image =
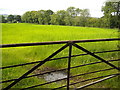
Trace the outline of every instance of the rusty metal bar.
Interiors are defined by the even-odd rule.
[[[91,52],[84,48],[74,43],[73,42],[73,46],[74,46],[79,49],[85,52],[98,59],[110,66],[118,70],[119,72],[120,70],[120,68],[119,68],[112,64],[100,57]]]
[[[84,82],[96,79],[107,77],[114,75],[118,75],[116,76],[120,75],[120,73],[116,73],[118,74],[113,74],[102,76],[89,79],[88,79],[81,81],[69,84],[72,85],[73,85]],[[54,90],[59,89],[67,86],[68,85],[65,85],[57,88],[51,89]]]
[[[54,81],[48,82],[41,84],[36,85],[25,88],[21,89],[22,90],[33,88],[44,85],[56,82],[67,79],[68,78],[61,78],[63,79],[59,79]]]
[[[107,68],[109,69],[105,69],[92,72],[81,74],[76,75],[68,77],[70,78],[74,78],[75,77],[84,75],[94,73],[104,71],[111,70],[115,68]],[[68,78],[64,78],[60,79],[53,81],[41,84],[36,85],[29,87],[23,89],[28,89],[40,86],[52,83],[63,80],[67,79]]]
[[[111,70],[115,68],[107,68],[109,69],[104,69],[91,72],[80,74],[72,76],[69,77],[71,78],[84,75],[88,74],[95,73],[103,71]],[[47,73],[37,74],[25,77],[26,78],[35,77],[33,76],[38,76],[50,73],[52,72],[45,72]],[[17,80],[18,79],[10,79],[12,80],[8,80],[0,82],[0,84],[3,83],[5,83]],[[57,70],[59,71],[63,70],[61,69],[62,70]],[[67,79],[67,78],[66,77],[66,79]]]
[[[6,44],[0,45],[0,48],[15,47],[26,46],[33,46],[42,45],[46,45],[59,44],[64,44],[70,42],[77,43],[81,43],[85,42],[83,43],[88,42],[93,42],[106,41],[113,41],[120,40],[120,38],[113,38],[111,39],[97,39],[83,40],[78,40],[64,41],[59,41],[45,42],[32,43],[28,43],[14,44]]]
[[[64,69],[55,70],[46,72],[45,73],[37,74],[24,77],[27,78],[41,75],[53,72],[62,71],[67,70],[69,68],[64,68]],[[76,68],[88,65],[94,65],[92,64],[103,63],[100,61],[98,62],[90,63],[76,66],[72,67],[70,67],[70,69]],[[18,79],[12,79],[8,80],[0,82],[0,84],[3,83],[9,82],[17,80]],[[118,61],[120,60],[120,59],[116,59],[118,60],[110,60],[107,62]],[[98,71],[102,71],[104,70],[100,70]],[[87,73],[86,72],[86,74],[87,74]],[[82,75],[83,75],[83,74],[82,73]]]
[[[14,44],[6,44],[0,45],[0,48],[13,47],[28,46],[44,45],[59,44],[61,44],[68,43],[62,47],[55,52],[47,58],[42,61],[32,62],[33,63],[39,63],[20,77],[17,79],[12,80],[15,81],[9,85],[5,88],[2,90],[7,90],[9,89],[21,80],[25,78],[31,77],[34,76],[38,76],[36,75],[26,76],[29,74],[39,67],[40,66],[47,62],[48,61],[60,59],[64,58],[68,58],[68,77],[63,79],[60,79],[62,80],[67,79],[67,85],[64,86],[68,88],[66,89],[69,90],[69,86],[74,84],[76,83],[70,84],[69,81],[70,83],[69,78],[70,78],[78,76],[92,73],[98,72],[100,71],[97,71],[86,73],[73,76],[70,76],[70,69],[73,68],[77,68],[78,66],[72,67],[70,67],[70,65],[71,57],[73,57],[85,55],[90,55],[102,61],[100,62],[98,62],[92,63],[93,64],[104,62],[112,67],[113,70],[113,68],[119,70],[120,72],[120,68],[117,67],[107,61],[96,55],[95,56],[95,52],[93,53],[80,46],[74,43],[90,42],[94,42],[105,41],[111,41],[120,40],[120,38],[115,38],[117,39],[102,39],[86,40],[81,40],[67,41],[63,41],[47,42],[34,43],[30,43]],[[51,59],[53,57],[63,50],[67,47],[69,46],[69,55],[68,57],[64,57]],[[83,51],[87,53],[88,54],[72,55],[71,55],[72,51],[72,45]],[[92,64],[90,62],[89,64],[79,65],[79,68],[81,66],[91,65]],[[13,65],[14,68],[15,67],[20,66],[18,65]],[[89,79],[82,81],[82,82],[86,81],[91,80],[91,79]],[[21,66],[23,65],[27,65],[28,63],[26,64],[21,64]],[[61,80],[56,80],[57,81],[52,81],[54,82],[59,81]],[[12,67],[12,66],[6,66],[8,67]],[[102,71],[106,71],[104,70],[99,70]],[[116,74],[118,75],[119,74],[120,76],[120,73]],[[93,84],[93,83],[95,84],[96,82],[91,83]],[[106,76],[102,76],[100,77],[104,77]],[[93,79],[97,79],[95,78],[91,78]],[[46,83],[42,84],[42,85],[46,85],[44,84]],[[112,73],[113,77],[115,74],[113,75]],[[97,52],[100,53],[102,52]],[[31,64],[30,62],[29,64]],[[4,68],[6,68],[5,66]],[[48,83],[50,83],[49,81]],[[88,83],[87,85],[89,85]],[[34,85],[33,87],[35,87]],[[63,85],[62,87],[64,87]]]
[[[0,68],[1,69],[11,68],[21,66],[33,64],[40,63],[42,61],[36,61],[34,62],[26,63],[14,65],[9,66],[1,67]],[[108,50],[110,51],[106,51],[96,52],[91,52],[95,54],[103,53],[112,52],[116,52],[120,51],[120,50]],[[68,56],[64,57],[50,59],[50,61],[55,60],[68,58]],[[71,57],[75,57],[79,56],[90,55],[88,54],[79,54],[77,55],[71,55]]]
[[[70,68],[71,60],[72,48],[72,42],[69,42],[69,52],[68,65],[67,78],[67,90],[69,90],[69,86],[70,80],[69,81],[70,73]]]
[[[29,74],[42,65],[48,61],[49,61],[49,59],[53,57],[66,48],[69,44],[67,44],[65,45],[59,49],[47,58],[40,63],[35,66],[24,74],[12,83],[10,85],[3,89],[3,90],[7,90],[11,88],[13,86],[24,78]]]
[[[114,75],[112,75],[102,79],[89,83],[80,87],[74,90],[79,90],[84,88],[98,83],[106,80],[114,77],[118,76],[118,74]],[[119,75],[120,75],[120,74],[119,73]]]

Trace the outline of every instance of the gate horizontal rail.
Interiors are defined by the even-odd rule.
[[[37,76],[38,76],[50,73],[54,72],[67,70],[69,68],[65,68],[63,69],[50,71],[44,73],[32,75],[25,77],[26,78]],[[99,63],[103,63],[100,61],[98,62],[91,63],[79,65],[78,66],[70,67],[70,69],[81,67],[88,65],[98,64]],[[11,82],[12,81],[17,80],[17,77],[16,79],[12,79],[0,82],[1,83]],[[108,60],[108,62],[120,61],[120,59],[115,59],[117,60]],[[114,69],[113,67],[112,69]],[[106,69],[105,68],[105,70],[106,70]],[[108,69],[107,68],[107,70],[108,70]],[[111,70],[111,69],[110,68],[110,70]],[[89,73],[90,73],[90,72],[89,71]],[[85,74],[84,73],[84,75],[85,75]]]
[[[115,73],[117,74],[113,74],[102,76],[98,77],[85,80],[74,83],[73,83],[69,85],[74,85],[79,83],[84,82],[91,80],[97,79],[105,77],[108,79],[110,79],[108,77],[113,75],[116,76],[120,75],[120,73]],[[68,86],[66,85],[59,87],[54,89],[54,90],[62,88]],[[102,81],[104,80],[103,78]],[[93,81],[92,83],[94,83]],[[31,88],[30,86],[29,88]],[[83,86],[82,88],[84,88]],[[86,86],[85,85],[85,87],[86,87]],[[27,88],[26,87],[26,89],[27,89]]]
[[[63,44],[71,42],[74,43],[81,43],[85,42],[83,43],[88,42],[94,42],[107,41],[115,41],[120,40],[120,38],[115,38],[111,39],[97,39],[83,40],[73,40],[69,41],[71,40],[67,41],[58,41],[44,42],[32,43],[28,43],[14,44],[6,44],[0,45],[0,48],[10,47],[14,47],[27,46],[33,46],[42,45],[46,45],[59,44]]]
[[[67,80],[67,85],[65,85],[54,89],[64,88],[62,87],[67,87],[67,90],[69,90],[70,86],[73,85],[84,82],[96,79],[99,79],[101,80],[94,81],[85,85],[79,87],[78,89],[81,89],[92,85],[103,81],[117,76],[120,75],[120,73],[116,73],[108,75],[101,76],[93,78],[88,79],[74,83],[70,83],[70,78],[76,77],[89,74],[100,72],[112,70],[116,70],[120,71],[120,68],[114,65],[115,64],[108,63],[111,62],[116,61],[120,61],[120,59],[108,60],[106,60],[102,58],[97,55],[94,54],[113,52],[118,52],[120,51],[119,47],[117,50],[111,50],[95,52],[91,52],[84,48],[76,44],[77,43],[95,42],[108,41],[119,41],[120,39],[120,38],[114,38],[112,39],[99,39],[85,40],[81,40],[65,41],[59,41],[47,42],[31,43],[14,44],[6,44],[0,45],[1,50],[2,48],[17,47],[29,46],[46,45],[63,44],[67,44],[62,46],[62,47],[52,54],[47,58],[41,61],[38,61],[26,63],[14,65],[1,67],[0,68],[1,69],[13,68],[15,67],[28,65],[33,64],[38,64],[34,66],[33,67],[33,68],[27,71],[25,74],[21,75],[21,77],[15,79],[11,79],[2,81],[0,81],[0,84],[9,82],[13,82],[11,84],[4,88],[3,89],[3,90],[7,90],[11,88],[20,81],[25,78],[35,77],[36,76],[43,75],[49,73],[58,71],[62,71],[67,70],[67,78],[64,78],[49,82],[28,87],[23,88],[26,89],[27,89],[36,87],[44,85],[53,83],[59,81],[63,80]],[[39,67],[45,63],[49,61],[61,59],[66,59],[64,58],[68,58],[68,67],[66,68],[61,69],[57,70],[48,71],[43,73],[31,75],[29,76],[27,76]],[[90,72],[78,74],[76,75],[70,76],[70,71],[71,69],[85,66],[90,65],[97,64],[100,63],[104,63],[111,67],[112,68],[107,68],[103,69]],[[71,58],[80,56],[84,56],[85,55],[90,55],[96,58],[97,59],[101,60],[100,61],[96,62],[89,63],[76,66],[71,67]],[[68,56],[56,58],[51,58],[56,55],[67,47],[69,47]],[[85,54],[82,54],[72,55],[72,48],[73,46],[85,52]],[[102,79],[99,78],[104,78]]]
[[[2,67],[0,67],[0,69],[3,69],[15,67],[27,65],[34,64],[42,62],[43,61],[36,61],[34,62],[26,63],[14,65]],[[111,50],[109,51],[96,52],[92,52],[95,54],[102,53],[114,52],[116,52],[120,51],[120,50]],[[51,59],[49,61],[55,60],[68,58],[68,56],[64,57],[63,57]],[[70,57],[75,57],[79,56],[90,55],[88,54],[79,54],[77,55],[73,55]]]

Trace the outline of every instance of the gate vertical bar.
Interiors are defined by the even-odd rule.
[[[120,32],[120,1],[118,2],[116,3],[118,3],[117,8],[117,19],[118,29]]]
[[[72,42],[69,42],[69,54],[68,63],[68,67],[67,80],[67,90],[69,90],[70,78],[69,80],[70,74],[70,69],[71,59],[72,47]]]

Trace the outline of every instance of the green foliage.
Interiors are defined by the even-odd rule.
[[[80,18],[81,24],[79,25],[84,26],[86,26],[86,24],[88,20],[88,18],[90,14],[89,15],[89,10],[87,9],[83,9],[81,12]]]
[[[6,22],[11,23],[17,23],[22,22],[21,17],[20,15],[12,15],[4,16],[6,15],[2,15],[0,16],[2,20],[2,23],[8,23]]]
[[[69,9],[68,7],[66,11],[64,10],[57,11],[56,13],[51,16],[51,23],[55,25],[62,25],[77,26],[86,26],[87,21],[90,14],[89,15],[89,10],[87,9],[82,9],[84,10],[77,8],[73,7],[69,7]]]
[[[21,16],[20,15],[17,15],[13,18],[17,21],[15,22],[21,22]]]
[[[50,24],[50,20],[51,20],[50,16],[51,14],[52,16],[53,12],[52,10],[41,10],[37,11],[29,11],[23,14],[22,17],[22,21],[26,23],[32,23],[45,24]]]
[[[77,8],[73,7],[69,7],[69,8],[66,9],[68,10],[60,10],[55,13],[51,10],[45,10],[33,11],[29,11],[24,14],[23,13],[22,20],[23,22],[30,23],[38,23],[42,25],[45,25],[43,24],[47,25],[51,24],[56,25],[63,25],[78,26],[86,26],[86,23],[89,16],[89,10],[87,9],[82,9],[84,10]]]
[[[51,24],[51,16],[54,12],[51,10],[46,10],[45,14],[46,18],[45,22],[46,20],[46,24],[49,24],[47,25]]]
[[[10,15],[7,17],[7,21],[11,23],[14,21],[14,15]]]
[[[7,21],[3,15],[0,15],[0,23],[6,23]]]
[[[53,14],[52,16],[51,14],[51,21],[50,21],[52,25],[59,25],[57,18],[58,18],[57,14]]]
[[[19,15],[15,16],[17,15],[10,15],[7,17],[7,21],[5,19],[3,15],[2,17],[2,21],[3,23],[8,22],[6,21],[13,23],[19,22],[28,23],[34,23],[44,25],[57,25],[74,26],[78,26],[89,27],[93,27],[110,28],[116,28],[120,27],[120,17],[119,13],[120,14],[118,10],[119,4],[117,3],[110,2],[106,2],[104,6],[103,5],[102,10],[104,14],[104,16],[100,18],[90,17],[90,14],[89,9],[81,9],[73,7],[69,7],[65,10],[60,10],[56,12],[54,12],[51,10],[44,10],[32,11],[28,11],[23,14],[22,17]]]
[[[70,16],[74,17],[77,13],[75,13],[76,9],[75,11],[75,7],[69,7],[67,8],[67,12],[68,12]]]
[[[3,36],[2,41],[3,44],[23,43],[41,42],[52,41],[72,40],[92,39],[112,38],[117,38],[118,34],[117,29],[107,29],[101,28],[83,27],[68,26],[48,25],[44,25],[21,23],[15,23],[11,24],[5,23],[3,24],[2,25],[3,29],[2,36]],[[31,62],[43,60],[54,52],[63,45],[47,45],[43,46],[35,46],[11,48],[2,49],[2,66],[6,66]],[[110,41],[112,42],[104,42],[84,43],[80,43],[78,44],[89,50],[93,52],[95,51],[112,50],[117,49],[117,46],[118,42],[114,41]],[[16,68],[7,69],[2,71],[3,72],[2,74],[3,80],[11,79],[20,77],[22,73],[23,74],[35,65],[27,65],[29,66],[24,66]],[[103,64],[92,65],[87,67],[82,67],[75,69],[71,69],[71,75],[72,75],[89,72],[98,69],[108,68],[107,65]],[[23,80],[14,87],[17,88],[22,88],[34,85],[40,84],[46,82],[46,81],[42,79],[37,77],[27,79]],[[38,69],[43,69],[43,71],[45,67],[56,69],[65,68],[67,65],[67,60],[69,59],[61,59],[57,61],[55,60],[51,62],[46,63],[41,67]],[[88,55],[88,56],[79,57],[75,57],[71,59],[71,66],[76,66],[82,64],[91,63],[89,62],[100,61],[96,59]],[[85,79],[89,78],[94,77],[105,75],[117,72],[114,70],[111,72],[104,72],[93,74],[78,78],[77,80],[81,79]],[[104,54],[96,54],[107,60],[113,59],[113,58],[117,59],[118,56],[117,53],[108,53]],[[103,87],[102,86],[109,88],[113,87],[117,82],[117,80],[113,80],[115,79],[113,77],[112,82],[110,81],[101,84],[101,83],[95,88],[99,87]],[[64,56],[68,56],[68,48],[66,48],[66,49],[54,57],[52,58],[56,58]],[[73,47],[72,55],[81,54],[85,53]],[[52,87],[56,87],[56,84],[58,85],[60,83],[55,83]],[[3,87],[10,84],[11,83],[7,83],[3,85]],[[47,86],[43,86],[46,87],[51,87],[51,84]],[[118,86],[114,86],[115,89]],[[34,74],[36,73],[31,73]]]
[[[25,15],[24,13],[22,17],[22,21],[26,23],[38,23],[37,16],[37,12],[35,11],[29,11],[25,13]]]
[[[45,16],[46,18],[46,15],[45,10],[42,10],[38,11],[38,18],[39,24],[45,24],[46,20]]]
[[[59,10],[61,11],[56,11],[58,12],[52,15],[51,16],[51,23],[55,24],[56,22],[56,25],[65,25],[66,20],[65,22],[65,20],[68,15],[68,13],[64,10]]]
[[[118,27],[120,23],[119,20],[120,22],[120,16],[119,18],[120,14],[119,7],[120,2],[109,2],[111,1],[107,2],[106,1],[105,6],[102,7],[102,11],[104,12],[104,18],[107,19],[108,25],[106,25],[110,28],[118,28]]]

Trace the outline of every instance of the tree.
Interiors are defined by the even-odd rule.
[[[38,18],[37,11],[31,11],[30,14],[31,12],[31,17],[32,23],[39,23]]]
[[[46,25],[51,24],[50,20],[51,22],[51,16],[54,12],[51,10],[40,10],[37,12],[38,14],[37,13],[38,17],[39,24],[48,24]]]
[[[120,2],[112,2],[112,0],[106,0],[108,1],[104,4],[106,5],[102,7],[102,11],[104,12],[104,18],[106,18],[108,22],[109,26],[109,28],[113,28],[118,27],[120,23],[119,24],[120,19],[119,15],[120,17],[120,10],[119,12],[120,8],[120,5],[119,7]]]
[[[88,19],[90,16],[89,10],[88,9],[85,9],[81,10],[81,12],[79,18],[80,22],[80,26],[84,26],[85,27],[87,23]]]
[[[77,16],[73,18],[73,20],[72,25],[75,26],[80,26],[81,22],[81,20],[80,16]]]
[[[72,22],[72,25],[79,26],[86,26],[87,20],[90,15],[90,14],[88,9],[81,9],[73,7],[71,7],[67,8],[67,10],[68,14],[72,17],[69,18]],[[71,18],[72,19],[70,19],[70,18]]]
[[[73,24],[73,18],[68,14],[64,19],[65,25],[72,26]]]
[[[51,15],[51,19],[50,23],[53,25],[59,25],[59,23],[57,19],[58,19],[58,18],[57,14],[53,13],[55,14]]]
[[[29,12],[30,11],[26,12],[22,15],[21,20],[22,18],[22,22],[28,23],[29,21],[28,20],[28,16]]]
[[[49,16],[52,15],[54,12],[51,10],[41,10],[37,11],[29,11],[23,14],[22,17],[22,21],[28,23],[32,23],[45,24],[50,24],[51,17]]]
[[[38,20],[39,24],[45,24],[45,18],[46,14],[45,16],[45,10],[39,10],[37,16],[38,14]]]
[[[17,22],[21,22],[21,16],[20,15],[16,15],[14,18]]]
[[[92,27],[98,27],[98,18],[96,18],[90,17],[89,19],[88,17],[87,26]]]
[[[22,21],[26,23],[34,23],[34,17],[33,19],[34,15],[34,11],[27,11],[26,13],[22,15]]]
[[[80,14],[82,11],[82,9],[76,8],[75,13],[76,16],[80,16]]]
[[[45,13],[45,23],[48,24],[52,24],[50,23],[51,19],[51,16],[54,12],[51,10],[47,10]]]
[[[68,13],[64,10],[58,10],[60,11],[56,11],[58,12],[52,15],[51,16],[51,23],[53,24],[62,25],[66,25],[66,18],[68,15]]]
[[[88,25],[86,23],[88,19],[89,15],[90,17],[89,10],[87,9],[81,9],[73,7],[69,7],[69,8],[66,9],[68,10],[60,10],[54,13],[52,10],[45,10],[33,11],[29,11],[22,15],[22,21],[28,23],[38,23],[43,25],[46,24],[44,25],[48,24],[47,25],[51,24],[56,25],[68,25],[72,26],[70,25],[80,26],[84,26]]]
[[[0,15],[0,23],[6,23],[7,21],[3,15]]]
[[[80,16],[81,10],[81,9],[73,7],[68,7],[66,11],[67,11],[68,15],[68,17],[66,19],[68,18],[68,20],[66,20],[67,25],[72,25],[75,26],[73,25],[78,26],[79,24],[79,20],[78,16]]]
[[[75,9],[77,8],[73,7],[68,7],[67,10],[68,14],[72,16],[72,17],[76,16],[76,10]]]
[[[10,15],[7,17],[7,21],[11,23],[14,21],[14,15]]]
[[[57,12],[58,18],[57,19],[59,23],[59,25],[65,25],[65,17],[67,17],[67,12],[65,10],[61,10]]]

